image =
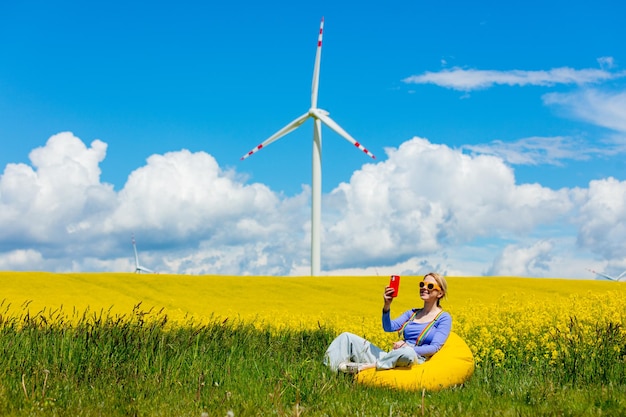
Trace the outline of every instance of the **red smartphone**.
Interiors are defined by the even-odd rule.
[[[390,279],[389,286],[390,287],[394,289],[394,294],[393,292],[392,297],[396,297],[398,296],[400,281],[400,276],[396,275],[391,275]]]

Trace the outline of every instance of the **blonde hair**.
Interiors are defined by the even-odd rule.
[[[424,279],[429,276],[430,276],[434,279],[441,289],[444,295],[444,297],[447,297],[448,289],[447,281],[446,281],[445,277],[438,273],[434,272],[430,272],[425,275],[424,274]],[[437,305],[439,306],[440,299],[437,300]]]

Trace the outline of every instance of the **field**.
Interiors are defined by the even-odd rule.
[[[0,348],[3,354],[0,376],[0,415],[159,415],[212,416],[281,415],[394,415],[626,415],[626,284],[601,281],[478,277],[449,278],[449,295],[442,305],[454,316],[453,330],[464,338],[474,353],[477,369],[466,386],[433,393],[412,393],[360,386],[344,375],[334,375],[320,364],[326,345],[341,331],[352,331],[388,348],[396,338],[380,329],[382,291],[389,277],[257,277],[103,274],[65,274],[0,272]],[[417,287],[420,277],[403,277],[399,296],[392,306],[392,316],[419,304]]]

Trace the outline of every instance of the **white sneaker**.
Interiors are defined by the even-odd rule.
[[[355,374],[359,372],[359,364],[354,362],[343,362],[339,364],[338,368],[339,372],[351,374]]]

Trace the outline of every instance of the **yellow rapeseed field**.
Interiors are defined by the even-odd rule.
[[[388,284],[388,277],[290,277],[147,275],[124,273],[75,273],[61,274],[37,272],[0,272],[0,314],[2,318],[41,314],[45,317],[62,317],[68,322],[87,312],[93,314],[130,315],[136,305],[141,303],[140,310],[165,313],[170,323],[183,325],[191,320],[198,323],[220,320],[252,322],[260,326],[270,326],[278,331],[283,327],[302,328],[330,327],[338,331],[350,331],[361,335],[387,348],[398,336],[382,332],[380,321],[383,288]],[[518,355],[523,360],[555,360],[570,337],[584,338],[585,343],[593,344],[599,331],[609,325],[617,325],[621,333],[626,329],[626,283],[590,280],[538,279],[503,277],[448,277],[449,295],[442,305],[453,315],[453,330],[466,340],[474,353],[478,364],[487,359],[496,364],[508,355]],[[398,315],[407,309],[420,306],[418,283],[422,277],[402,277],[400,294],[392,306],[392,316]]]

